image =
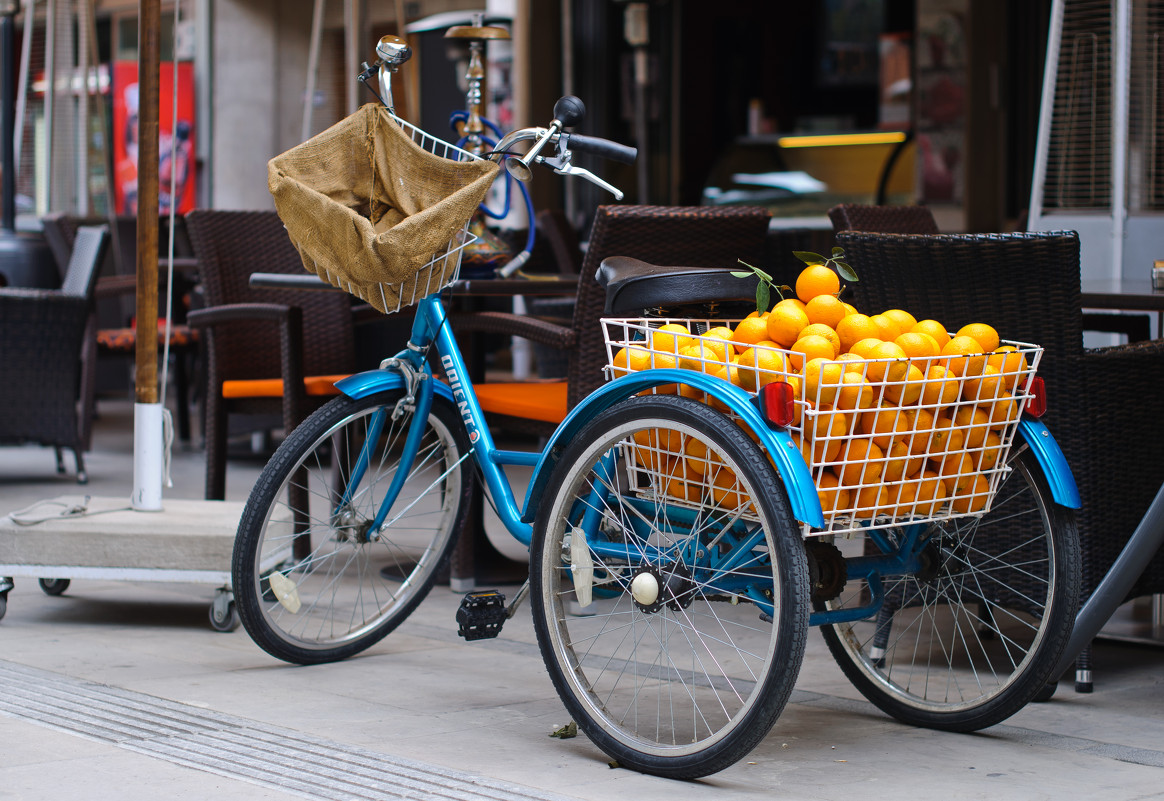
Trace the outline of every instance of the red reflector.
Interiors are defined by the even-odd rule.
[[[1024,411],[1028,414],[1035,418],[1040,418],[1045,414],[1047,407],[1047,401],[1044,381],[1042,377],[1034,377],[1031,382],[1029,389],[1031,395],[1026,404]]]
[[[781,427],[787,427],[791,425],[794,419],[795,399],[793,388],[788,382],[776,381],[762,387],[759,394],[761,412],[770,425]]]

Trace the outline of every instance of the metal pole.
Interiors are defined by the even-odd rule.
[[[7,8],[0,19],[0,57],[3,61],[0,65],[0,130],[2,157],[2,226],[5,231],[15,231],[15,159],[14,154],[15,120],[14,95],[15,91],[12,58],[14,51],[14,7],[9,14]]]
[[[135,369],[135,398],[138,403],[156,403],[158,398],[157,375],[157,296],[159,185],[159,118],[160,0],[139,0],[139,130],[136,283],[136,323],[138,332],[142,334],[136,338]]]
[[[322,35],[324,6],[325,0],[315,0],[314,4],[312,25],[308,56],[304,109],[301,131],[301,141],[305,141],[310,138],[318,69]]]

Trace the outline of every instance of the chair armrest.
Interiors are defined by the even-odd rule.
[[[187,323],[193,328],[211,328],[220,324],[243,322],[269,321],[278,324],[280,333],[281,376],[283,381],[283,404],[284,424],[288,431],[294,428],[303,417],[305,405],[302,311],[299,307],[267,303],[248,303],[214,306],[188,312]]]
[[[95,289],[96,297],[100,298],[113,297],[136,293],[137,285],[136,275],[129,274],[99,277]]]
[[[470,313],[451,313],[449,318],[455,330],[462,332],[476,331],[517,336],[539,343],[562,349],[574,347],[576,339],[574,329],[535,318],[506,312],[472,312]]]

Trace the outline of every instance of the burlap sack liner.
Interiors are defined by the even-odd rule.
[[[455,162],[428,152],[414,142],[382,105],[370,104],[320,134],[268,161],[268,183],[277,211],[301,255],[306,269],[327,280],[325,271],[362,289],[361,296],[380,293],[375,284],[402,284],[411,280],[419,269],[444,250],[478,207],[497,172],[497,164],[486,160]]]

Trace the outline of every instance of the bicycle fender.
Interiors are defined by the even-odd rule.
[[[354,399],[359,399],[385,390],[406,388],[401,374],[391,370],[376,369],[350,375],[340,380],[335,385],[342,393]],[[452,390],[445,382],[429,378],[436,394],[445,397],[449,402],[454,402]]]
[[[753,402],[753,396],[744,390],[721,379],[699,372],[669,368],[662,368],[631,373],[606,384],[588,396],[572,410],[551,437],[534,471],[523,507],[523,522],[532,522],[549,477],[565,447],[587,423],[614,405],[647,389],[668,384],[682,383],[709,394],[727,406],[757,438],[761,446],[772,458],[788,493],[794,517],[814,527],[823,528],[824,521],[817,491],[799,448],[795,444],[786,430],[770,428]]]
[[[1039,421],[1025,416],[1019,423],[1018,432],[1036,456],[1051,489],[1054,500],[1061,505],[1073,509],[1080,508],[1081,502],[1078,490],[1069,466],[1059,446],[1045,425]]]

